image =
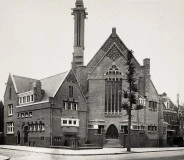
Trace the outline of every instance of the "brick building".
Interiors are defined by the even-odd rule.
[[[4,142],[4,106],[2,101],[0,101],[0,144],[3,144]]]
[[[160,108],[162,108],[162,111],[161,109],[160,114],[162,114],[162,118],[161,116],[160,119],[163,118],[163,126],[161,125],[164,129],[163,132],[163,137],[165,134],[164,142],[162,138],[162,141],[159,143],[165,146],[168,145],[172,145],[172,141],[173,137],[176,137],[180,136],[180,128],[179,126],[181,121],[178,116],[178,108],[172,101],[168,96],[167,98],[167,94],[164,92],[164,93],[160,95],[160,100],[161,98],[160,104]]]
[[[125,111],[121,109],[121,105],[124,100],[122,97],[122,91],[127,88],[127,84],[125,80],[127,70],[125,64],[127,57],[127,53],[128,49],[116,32],[116,28],[112,28],[112,32],[105,42],[88,64],[84,67],[84,22],[87,14],[82,0],[76,0],[75,8],[73,8],[74,24],[74,49],[72,67],[70,71],[40,80],[33,79],[12,75],[9,76],[4,98],[5,110],[4,114],[5,118],[4,129],[5,127],[5,144],[16,144],[36,146],[50,146],[54,145],[61,146],[66,146],[70,144],[69,140],[73,137],[80,137],[79,144],[81,147],[86,142],[94,144],[98,146],[105,146],[109,143],[119,146],[126,146],[127,142],[127,129],[128,123]],[[164,122],[162,117],[159,112],[163,106],[160,107],[160,98],[150,77],[150,59],[145,58],[142,65],[134,58],[133,60],[136,67],[136,82],[139,90],[138,97],[146,98],[145,104],[145,108],[139,111],[134,111],[132,121],[132,146],[136,147],[149,146],[159,146],[159,140],[165,139],[163,133]]]
[[[178,101],[178,106],[179,110],[178,108],[178,114],[179,128],[179,136],[184,137],[184,105],[180,105]]]
[[[5,102],[5,108],[4,112],[5,120],[5,144],[17,144],[35,146],[43,146],[48,147],[54,145],[69,145],[69,141],[70,137],[75,136],[79,136],[81,141],[79,142],[83,143],[85,142],[87,133],[86,126],[87,121],[86,120],[87,111],[86,106],[86,101],[82,92],[78,84],[75,76],[72,70],[70,72],[66,72],[49,77],[44,79],[38,80],[17,76],[13,75],[9,75],[6,89],[4,98]]]
[[[178,107],[175,105],[174,104],[169,97],[168,98],[166,93],[163,93],[161,96],[161,97],[163,104],[163,110],[164,122],[166,122],[168,126],[167,127],[167,136],[178,136],[179,132],[179,128],[178,113]]]

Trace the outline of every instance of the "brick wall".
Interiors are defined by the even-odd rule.
[[[18,100],[16,92],[12,81],[11,76],[9,76],[5,92],[4,97],[4,136],[5,144],[16,144],[15,131],[14,134],[9,134],[8,136],[7,131],[7,122],[14,122],[14,126],[16,125],[16,121],[17,111],[16,107],[18,103]],[[8,105],[11,104],[13,105],[13,114],[12,116],[8,116]],[[10,100],[9,94],[9,90],[11,87],[11,98]]]
[[[61,137],[61,142],[54,142],[55,145],[59,144],[63,145],[63,143],[68,137],[66,136],[73,136],[68,134],[71,132],[76,132],[76,127],[71,127],[68,128],[68,131],[67,130],[67,128],[63,129],[62,130],[61,123],[61,118],[70,118],[79,119],[79,127],[77,127],[77,134],[76,136],[80,137],[79,143],[81,145],[86,142],[87,132],[87,119],[86,115],[87,113],[87,109],[86,102],[82,93],[77,83],[78,82],[67,81],[67,78],[63,83],[61,87],[59,89],[54,99],[53,121],[53,137]],[[65,110],[63,105],[63,101],[73,101],[77,103],[78,103],[78,110]],[[71,98],[69,95],[69,86],[73,86],[73,95]],[[72,128],[75,129],[72,131]],[[64,132],[69,132],[67,133]]]

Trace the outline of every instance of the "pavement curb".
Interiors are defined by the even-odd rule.
[[[171,151],[175,151],[184,150],[184,148],[182,149],[168,150],[164,150],[148,151],[133,151],[129,152],[125,151],[121,152],[109,153],[100,153],[92,154],[94,153],[90,154],[73,154],[57,153],[51,153],[45,152],[33,151],[21,149],[9,148],[4,148],[6,147],[1,148],[0,146],[1,149],[7,149],[11,150],[24,151],[38,153],[46,154],[55,155],[71,156],[91,156],[106,155],[112,155],[127,154],[142,153],[154,152],[158,152]],[[10,158],[6,160],[8,160],[11,158],[7,157]]]

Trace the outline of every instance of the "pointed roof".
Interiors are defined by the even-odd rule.
[[[51,76],[40,80],[42,86],[42,90],[43,89],[45,93],[44,92],[44,96],[42,100],[43,101],[48,100],[49,97],[54,97],[57,92],[65,79],[69,72],[67,72],[69,71],[65,72]],[[36,81],[32,83],[31,86],[31,90],[33,89],[36,84]]]
[[[102,46],[91,60],[87,65],[88,71],[90,73],[94,70],[94,66],[96,67],[100,62],[109,52],[110,55],[111,53],[110,58],[113,58],[112,59],[117,57],[119,55],[113,55],[113,53],[114,49],[120,53],[121,53],[121,54],[126,60],[127,56],[127,52],[129,49],[127,47],[120,38],[117,34],[116,32],[116,28],[112,28],[112,32],[111,34]],[[136,66],[141,66],[134,56],[133,54],[133,56],[134,62],[138,65]],[[110,50],[112,50],[113,49],[112,53]],[[113,57],[114,56],[116,57]]]
[[[112,32],[108,39],[107,39],[101,48],[103,51],[107,52],[109,49],[113,44],[114,43],[116,43],[122,52],[126,50],[128,50],[128,49],[121,39],[119,37],[116,32],[116,28],[112,28]]]
[[[76,1],[75,5],[76,3],[76,7],[84,7],[83,0],[76,0]]]
[[[36,79],[29,78],[15,75],[12,75],[12,79],[14,84],[17,91],[15,92],[20,93],[22,93],[28,91],[29,91],[30,85],[32,82],[36,81]]]
[[[127,53],[126,53],[128,49],[126,46],[119,37],[116,32],[116,28],[112,28],[112,32],[111,34],[102,46],[98,51],[87,65],[87,66],[89,70],[90,73],[92,71],[94,66],[96,66],[99,62],[107,53],[112,47],[115,43],[116,45],[121,52],[122,53],[123,53],[125,57],[127,57]]]
[[[69,72],[65,72],[48,77],[40,80],[42,87],[42,88],[44,91],[44,96],[41,101],[44,101],[49,100],[49,97],[54,97],[57,92],[67,76]],[[39,80],[20,76],[15,75],[11,75],[13,83],[15,87],[15,89],[18,94],[30,91],[32,91],[36,85],[36,81],[38,81]]]

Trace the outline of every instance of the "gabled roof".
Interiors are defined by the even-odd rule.
[[[115,29],[113,29],[111,34],[102,46],[98,51],[87,65],[87,67],[96,66],[99,61],[104,57],[107,51],[111,48],[114,43],[118,46],[121,52],[122,52],[128,49],[116,33]]]
[[[95,69],[93,68],[99,64],[97,63],[101,63],[99,62],[104,58],[111,48],[115,45],[126,59],[127,55],[127,51],[128,49],[121,39],[119,37],[116,32],[116,29],[114,28],[113,27],[111,35],[108,38],[102,46],[98,51],[87,65],[87,67],[89,71],[89,72],[93,72],[91,71]],[[138,65],[139,66],[140,66],[139,62],[136,60],[134,56],[133,57],[135,61]]]
[[[154,89],[157,95],[159,95],[155,86],[152,80],[151,79],[150,77],[150,82]]]
[[[44,92],[44,96],[42,100],[43,101],[48,100],[49,97],[54,97],[57,92],[65,79],[69,72],[64,72],[62,73],[48,77],[40,80],[42,86],[42,90],[43,89],[45,93]],[[36,81],[32,83],[31,86],[31,91],[35,85],[36,85]]]
[[[164,110],[169,111],[173,111],[177,112],[178,110],[177,106],[173,103],[171,99],[167,97],[167,99],[163,99],[163,100],[162,104],[163,103]],[[167,102],[169,99],[169,106],[168,107],[170,108],[167,108],[165,103],[163,102]],[[167,95],[165,92],[161,95]]]
[[[177,109],[176,105],[173,105],[175,104],[171,101],[173,100],[170,100],[170,108],[175,111],[178,111],[178,107]]]
[[[13,81],[14,84],[17,91],[15,92],[22,93],[28,91],[29,91],[30,87],[30,84],[35,81],[36,81],[36,79],[28,78],[15,75],[12,75]]]
[[[96,62],[96,66],[94,66],[90,73],[90,75],[101,62],[104,58],[106,56],[112,59],[115,59],[121,56],[122,56],[126,59],[125,55],[124,55],[122,51],[121,53],[121,51],[117,45],[118,44],[114,43],[112,45],[106,53],[106,55],[105,53],[103,57],[102,55],[102,57],[98,62],[97,64]],[[115,50],[119,53],[115,55],[113,51],[114,50]]]
[[[64,73],[57,74],[43,79],[39,80],[41,82],[42,88],[44,91],[44,96],[41,101],[45,101],[49,100],[49,97],[54,97],[57,92],[65,79],[67,76],[69,72],[62,72]],[[28,78],[15,75],[13,75],[11,76],[16,89],[18,94],[26,92],[33,90],[36,84],[37,79]]]

